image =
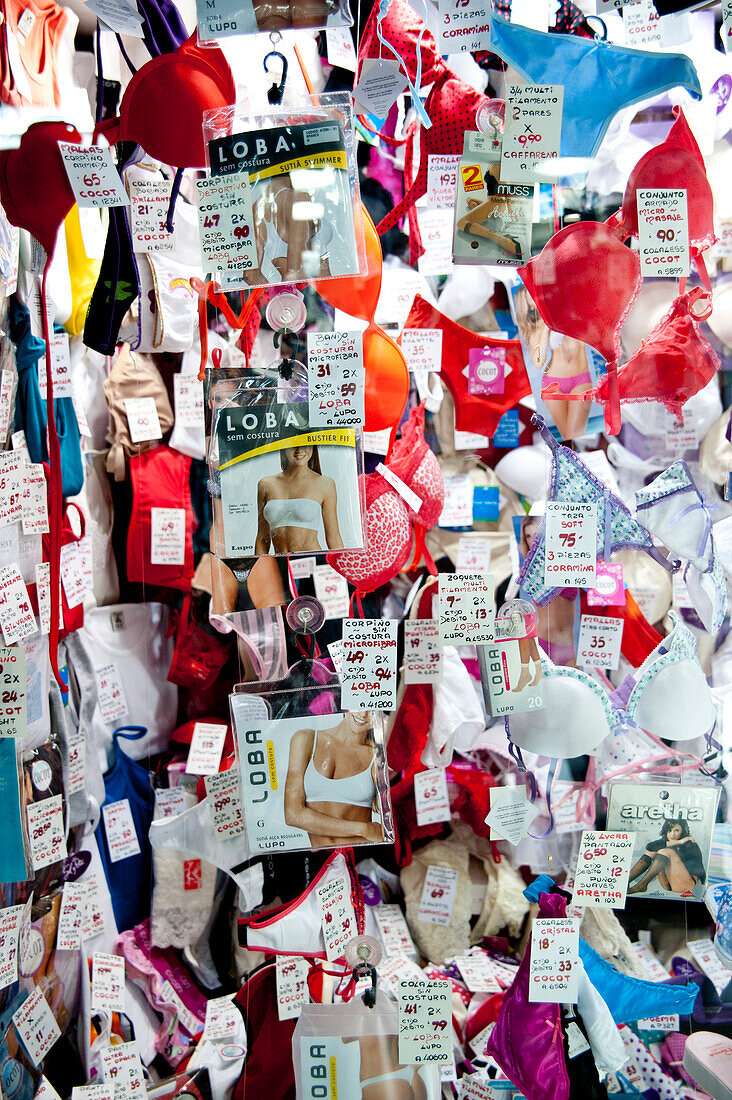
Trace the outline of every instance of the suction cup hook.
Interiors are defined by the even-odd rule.
[[[269,67],[268,63],[271,58],[276,58],[280,60],[282,64],[282,74],[279,84],[273,83],[267,94],[269,103],[278,105],[282,102],[288,70],[288,62],[285,56],[275,48],[282,37],[279,32],[272,32],[269,37],[273,48],[264,58],[263,63],[265,73],[269,73]]]
[[[362,999],[367,1008],[374,1008],[376,1001],[377,979],[376,967],[381,960],[383,952],[380,943],[373,937],[364,935],[355,937],[346,945],[344,954],[348,964],[353,967],[353,977],[354,983],[365,977],[371,979],[371,987],[362,993]]]
[[[313,635],[321,629],[325,621],[325,610],[322,604],[314,597],[305,595],[296,598],[288,606],[285,613],[287,622],[291,629],[298,633]]]

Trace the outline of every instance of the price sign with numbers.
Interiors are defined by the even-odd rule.
[[[206,776],[204,781],[213,820],[215,836],[219,840],[224,840],[229,837],[237,837],[246,833],[241,796],[241,787],[238,769],[234,767],[226,771]]]
[[[130,226],[134,253],[140,253],[158,251],[173,251],[173,234],[168,232],[166,223],[172,185],[171,181],[162,180],[130,180]]]
[[[635,833],[615,832],[584,831],[581,839],[574,885],[573,904],[584,907],[589,905],[618,908],[624,907],[633,852]]]
[[[519,183],[534,180],[537,167],[544,166],[559,156],[562,124],[563,98],[563,85],[530,85],[509,83],[507,90],[506,117],[501,153],[500,179],[505,183]]]
[[[309,425],[313,427],[358,427],[364,423],[364,394],[365,376],[363,358],[363,338],[360,332],[316,332],[307,334]]]
[[[679,278],[688,276],[690,269],[689,234],[688,228],[687,193],[685,189],[664,188],[653,190],[636,190],[637,200],[641,275],[648,276]]]
[[[482,645],[493,641],[495,636],[495,609],[493,576],[481,574],[457,574],[441,573],[439,577],[439,632],[441,645],[471,644]]]
[[[449,1061],[452,1054],[452,987],[450,981],[406,978],[399,982],[399,1019],[398,1056],[401,1064],[417,1065]]]
[[[577,1001],[579,982],[579,924],[574,918],[536,918],[532,927],[529,987],[529,1002],[572,1003]]]
[[[404,667],[404,679],[406,684],[425,682],[435,682],[440,679],[442,655],[440,651],[438,622],[434,619],[405,620]]]
[[[450,820],[451,812],[446,779],[446,773],[444,768],[434,768],[414,775],[414,788],[417,822],[419,826]]]
[[[577,650],[577,664],[587,667],[618,669],[619,663],[624,623],[624,619],[592,615],[581,615]]]
[[[396,708],[396,662],[397,644],[396,635],[397,621],[386,619],[346,619],[343,625],[343,650],[341,680],[342,684],[341,698],[342,706],[347,709],[366,709],[391,710]]]
[[[246,286],[244,273],[256,267],[257,255],[253,229],[253,214],[250,178],[247,170],[225,175],[219,175],[199,180],[195,182],[203,266],[206,271],[216,270],[220,272],[222,288],[227,289]]]
[[[26,732],[26,684],[25,651],[22,647],[13,647],[9,648],[0,648],[0,737],[23,737]]]
[[[597,545],[597,507],[595,503],[547,501],[545,524],[545,560],[544,575],[545,583],[554,587],[594,587],[596,583]]]
[[[490,48],[490,0],[438,0],[439,6],[440,41],[440,53],[445,54],[462,53],[486,50]]]
[[[132,1097],[145,1095],[145,1088],[138,1048],[135,1040],[116,1046],[110,1047],[102,1051],[102,1061],[104,1078],[112,1085],[113,1100],[128,1100]]]

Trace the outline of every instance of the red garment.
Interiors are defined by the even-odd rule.
[[[407,503],[407,509],[412,520],[428,530],[435,526],[442,512],[444,503],[444,485],[441,469],[436,456],[427,443],[424,436],[425,406],[424,402],[413,408],[407,422],[402,429],[400,438],[395,444],[386,465],[396,475],[423,501],[417,513]]]
[[[153,585],[161,585],[186,591],[190,589],[194,569],[192,537],[196,524],[191,501],[189,478],[191,459],[164,444],[144,453],[130,457],[130,468],[133,491],[133,503],[127,540],[127,572],[129,581]],[[185,510],[185,547],[183,564],[151,564],[152,508],[181,509]]]
[[[381,24],[381,34],[400,56],[400,64],[413,83],[417,80],[417,44],[420,33],[424,28],[420,46],[422,66],[421,83],[425,88],[433,83],[446,69],[445,63],[439,54],[434,36],[410,5],[404,0],[391,0]],[[364,59],[392,56],[379,40],[377,29],[381,3],[377,2],[373,6],[359,41],[357,80],[359,76]]]
[[[59,555],[62,548],[68,545],[79,544],[85,533],[85,517],[79,506],[73,502],[69,502],[64,512],[59,542]],[[63,629],[59,628],[59,639],[84,626],[84,609],[83,602],[72,608],[69,606],[64,586],[61,583],[61,606],[63,618]],[[51,534],[42,534],[43,562],[51,562],[53,555],[53,540]],[[39,614],[37,586],[31,583],[27,588],[35,614]],[[74,531],[68,514],[71,508],[76,510],[80,530],[78,536]],[[49,478],[49,467],[44,463],[44,469],[47,479]],[[50,503],[51,487],[49,481],[48,495]]]
[[[223,53],[218,47],[199,47],[194,34],[173,53],[166,53],[147,61],[132,78],[123,96],[118,117],[98,124],[95,130],[95,139],[101,132],[111,144],[124,140],[135,141],[152,157],[177,168],[206,168],[206,149],[203,137],[202,118],[203,112],[235,103],[236,91],[231,71]]]
[[[617,434],[620,428],[617,364],[620,352],[620,332],[640,290],[641,280],[639,256],[625,246],[607,224],[595,222],[581,222],[567,226],[552,237],[541,252],[518,271],[545,324],[552,330],[591,345],[606,359],[608,395],[605,421],[607,434]],[[545,400],[552,396],[549,386],[542,394]]]
[[[442,331],[441,377],[453,397],[455,408],[455,428],[492,437],[502,416],[522,399],[532,393],[519,340],[501,340],[480,336],[452,321],[417,294],[404,327],[414,329],[438,329]],[[469,394],[466,373],[470,348],[504,348],[506,355],[506,381],[504,393],[485,396]]]
[[[266,1100],[295,1100],[295,1084],[291,1042],[297,1020],[279,1020],[276,986],[276,963],[272,959],[253,972],[236,995],[235,1002],[244,1015],[248,1039],[248,1049],[241,1077],[234,1087],[232,1100],[252,1100],[257,1097]]]
[[[447,69],[435,81],[425,103],[425,109],[433,125],[428,129],[420,128],[420,160],[418,172],[403,198],[381,221],[377,227],[378,234],[382,235],[395,226],[408,210],[410,218],[410,262],[414,265],[425,250],[422,245],[414,204],[427,192],[428,161],[431,155],[462,155],[465,131],[478,129],[478,113],[488,111],[503,118],[505,107],[504,101],[491,99],[477,91]],[[415,124],[410,130],[405,153],[405,186],[411,177],[415,137],[418,129]]]
[[[371,592],[389,581],[404,568],[408,558],[412,540],[412,525],[404,501],[380,474],[374,473],[363,476],[366,510],[365,549],[337,551],[327,554],[326,561],[352,584],[361,593]]]

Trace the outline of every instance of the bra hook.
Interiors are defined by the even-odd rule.
[[[280,60],[282,64],[282,74],[279,83],[274,82],[267,93],[268,100],[270,104],[278,105],[282,102],[288,71],[288,62],[286,57],[276,49],[273,49],[264,57],[263,64],[265,72],[269,74],[269,62],[271,58],[276,58]]]

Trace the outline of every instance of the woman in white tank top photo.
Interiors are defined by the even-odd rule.
[[[270,554],[270,544],[275,554],[280,554],[342,549],[344,545],[340,533],[337,514],[337,489],[334,479],[321,473],[317,446],[298,446],[280,451],[282,473],[261,477],[257,489],[258,527],[255,549],[256,556]],[[320,528],[324,532],[326,547],[320,545],[319,534]]]
[[[374,739],[371,713],[366,710],[342,714],[336,725],[327,729],[304,728],[293,735],[290,745],[284,800],[285,824],[308,832],[312,848],[381,842],[383,838],[382,823],[372,820],[377,803],[377,751]]]

